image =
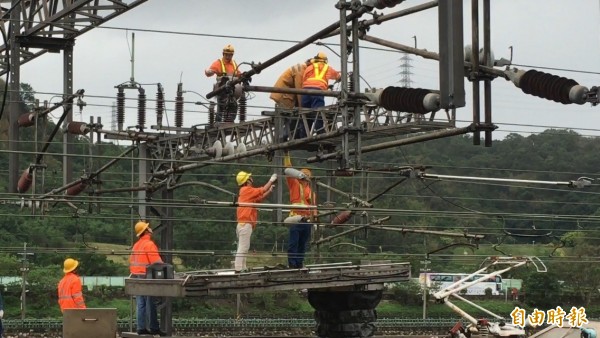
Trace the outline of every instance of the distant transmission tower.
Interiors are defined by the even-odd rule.
[[[111,130],[115,131],[116,129],[117,131],[117,125],[116,108],[116,104],[113,102],[111,109]]]
[[[401,63],[400,68],[401,72],[397,75],[400,75],[400,80],[398,81],[401,85],[403,87],[410,88],[412,83],[411,76],[413,73],[411,72],[412,64],[411,66],[412,59],[409,54],[402,52],[402,56],[400,59]]]

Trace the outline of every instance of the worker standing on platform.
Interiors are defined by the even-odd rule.
[[[223,48],[222,58],[216,60],[205,70],[205,74],[208,78],[216,74],[216,82],[212,90],[214,90],[223,85],[230,80],[241,75],[237,63],[233,60],[234,48],[230,43]],[[241,86],[238,85],[234,91],[234,95],[220,94],[217,98],[218,103],[217,107],[216,122],[224,122],[233,123],[236,117],[238,108],[237,99],[241,94]]]
[[[158,248],[151,238],[153,232],[149,223],[141,220],[135,224],[135,231],[136,235],[139,239],[134,245],[129,259],[131,278],[146,278],[146,270],[148,265],[155,263],[161,263],[163,262],[158,252]],[[136,296],[137,314],[137,334],[157,334],[161,336],[167,336],[164,332],[160,331],[160,325],[158,321],[157,309],[154,297],[148,296]],[[149,317],[149,331],[146,327],[148,315]]]
[[[341,74],[328,64],[328,58],[324,52],[319,52],[312,60],[311,64],[306,69],[303,75],[303,89],[323,90],[322,91],[328,90],[328,86],[329,80],[340,80]],[[301,102],[302,107],[307,108],[316,108],[323,107],[325,103],[323,95],[303,95]],[[309,126],[314,123],[313,129],[318,133],[322,133],[323,123],[322,119],[317,114],[317,112],[310,113]]]
[[[304,72],[309,64],[311,64],[312,59],[310,59],[303,63],[299,63],[287,69],[279,77],[273,87],[277,88],[302,89],[303,77]],[[276,104],[276,108],[291,109],[301,107],[301,100],[302,96],[300,94],[280,93],[272,92],[270,97]],[[298,131],[299,135],[301,134],[300,130],[304,131],[304,127],[301,118],[299,117],[293,125],[298,125],[293,129]],[[289,134],[289,129],[290,127],[288,118],[286,120],[283,138],[286,141]]]
[[[79,263],[76,259],[68,258],[64,261],[63,268],[64,276],[60,281],[58,285],[58,302],[62,313],[66,309],[85,309],[86,307],[83,296],[81,280],[76,273]]]
[[[258,215],[257,210],[255,206],[246,206],[241,204],[246,203],[260,203],[274,190],[274,184],[277,179],[277,174],[274,173],[266,184],[261,187],[253,187],[252,173],[241,171],[236,175],[236,181],[240,189],[238,197],[237,218],[237,222],[236,233],[238,242],[236,255],[234,265],[235,272],[241,272],[247,269],[246,263],[247,259],[247,255],[249,251],[252,233],[256,226]]]
[[[308,209],[291,209],[288,219],[294,219],[289,229],[288,250],[288,264],[289,268],[302,268],[306,250],[310,239],[312,226],[310,222],[313,211]],[[296,177],[291,177],[286,174],[286,179],[289,190],[291,204],[304,206],[315,205],[315,198],[310,185],[310,180],[312,176],[310,169],[304,167]],[[290,155],[286,152],[284,158],[284,165],[287,169],[292,167]]]

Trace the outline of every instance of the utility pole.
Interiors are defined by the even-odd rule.
[[[22,276],[22,280],[21,303],[21,320],[25,320],[26,307],[26,303],[27,281],[27,276],[29,269],[29,265],[28,256],[35,254],[27,252],[27,244],[25,241],[23,248],[23,252],[18,254],[22,256],[21,261],[22,265],[20,269]]]
[[[420,269],[421,273],[419,277],[419,278],[423,277],[422,292],[422,309],[423,311],[422,318],[425,319],[427,318],[427,307],[428,291],[428,274],[430,270],[427,265],[431,263],[431,262],[427,256],[424,261],[419,262],[424,266]]]
[[[422,268],[420,270],[421,274],[420,274],[419,278],[423,277],[422,292],[423,293],[422,298],[423,302],[422,307],[423,312],[422,316],[423,320],[427,318],[427,305],[428,291],[429,293],[428,286],[428,274],[430,270],[428,267],[431,262],[428,255],[426,255],[424,260],[420,262],[422,264]],[[424,236],[423,242],[425,250],[427,248],[427,238],[428,237]]]

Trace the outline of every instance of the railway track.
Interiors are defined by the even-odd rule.
[[[315,327],[315,321],[311,318],[244,318],[240,319],[228,318],[222,318],[218,319],[210,318],[173,318],[173,327],[178,331],[188,331],[192,329],[198,329],[204,331],[209,331],[212,329],[219,329],[222,333],[225,328],[229,331],[251,330],[256,329],[282,331],[286,329],[310,329]],[[386,331],[404,329],[412,330],[433,329],[447,329],[455,324],[458,318],[434,318],[426,319],[394,318],[384,318],[377,319],[377,326],[380,331]],[[15,331],[27,331],[40,332],[46,330],[57,330],[62,329],[62,319],[32,319],[18,320],[4,319],[3,324],[6,330]],[[128,330],[130,323],[129,319],[118,319],[118,326],[119,330]]]

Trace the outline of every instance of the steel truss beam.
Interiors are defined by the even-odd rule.
[[[74,38],[142,4],[148,0],[29,0],[20,2],[19,18],[20,22],[17,38],[20,44],[19,55],[22,65],[48,52],[56,52],[63,49],[67,46],[72,46]],[[8,8],[0,7],[0,28],[7,37],[10,21],[7,16]],[[8,65],[3,58],[0,62],[0,75],[6,74]],[[0,48],[0,53],[4,53],[8,47],[4,43]]]
[[[283,149],[291,149],[307,144],[317,144],[317,148],[323,151],[333,147],[318,147],[320,137],[315,136],[338,135],[343,132],[343,123],[342,114],[337,106],[329,106],[317,111],[280,110],[263,112],[263,116],[271,116],[265,118],[241,123],[229,124],[222,124],[212,128],[208,127],[201,129],[190,128],[179,134],[145,133],[142,140],[137,133],[131,133],[104,131],[108,139],[133,140],[148,141],[151,157],[156,161],[166,161],[153,167],[163,169],[172,168],[176,161],[186,161],[209,160],[215,155],[211,151],[217,141],[221,141],[221,146],[225,146],[229,141],[237,149],[242,143],[247,150],[265,149],[267,153],[270,147],[277,144]],[[428,132],[443,129],[453,129],[455,125],[454,115],[432,113],[428,116],[391,111],[374,106],[366,106],[361,113],[361,134],[364,139],[376,139],[385,137]],[[288,133],[287,139],[277,140],[275,128],[277,118],[282,118],[285,122]],[[311,117],[315,114],[324,121],[323,130],[318,132],[309,127],[311,123]],[[310,136],[303,138],[298,138],[296,132],[301,124]],[[340,136],[333,136],[328,145],[340,143],[334,140]],[[159,132],[164,131],[153,126]],[[222,154],[226,156],[233,154]]]

